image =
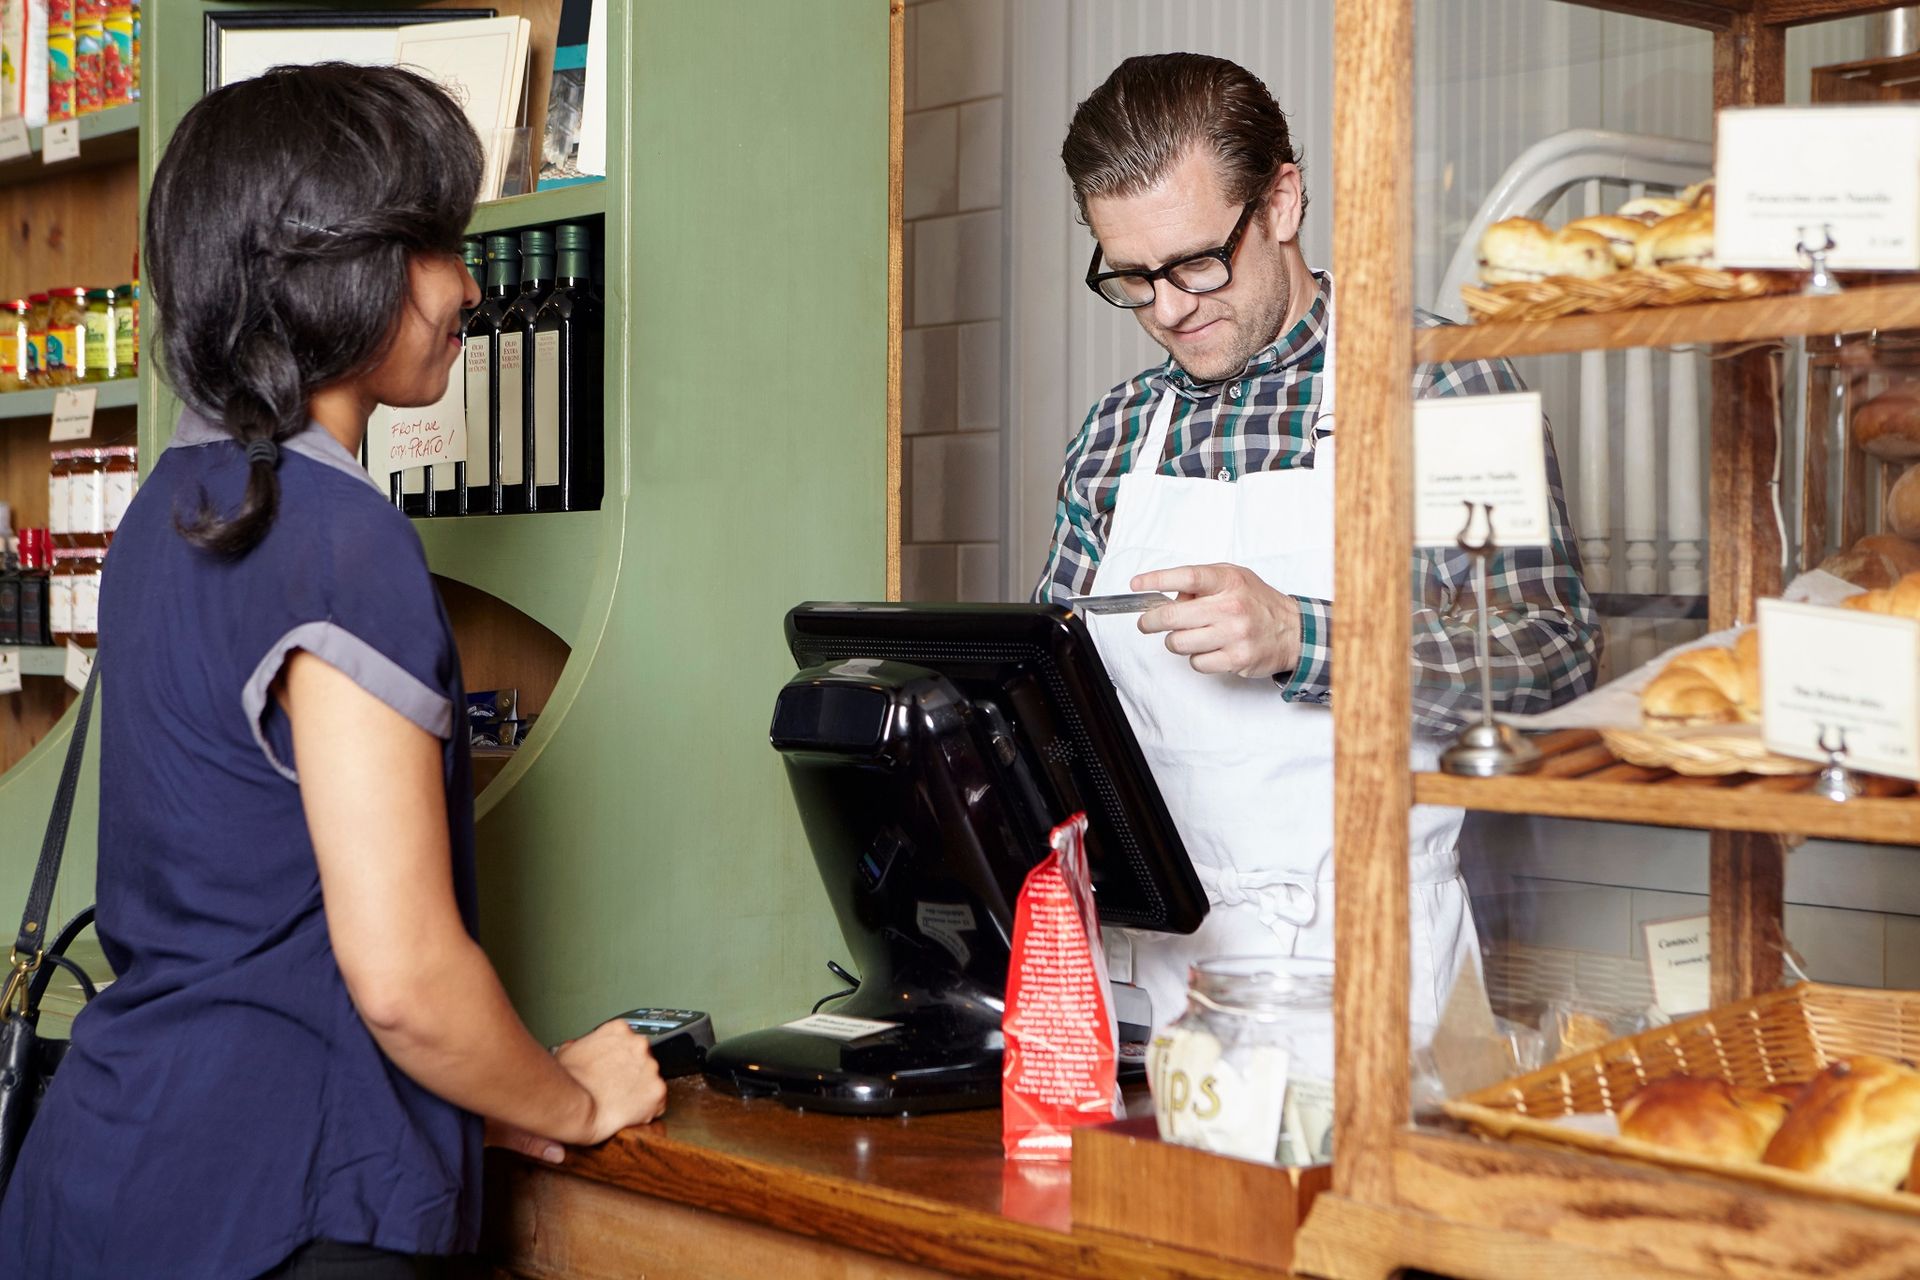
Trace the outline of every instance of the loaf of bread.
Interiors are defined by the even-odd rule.
[[[1851,426],[1853,442],[1864,452],[1886,460],[1904,462],[1920,458],[1920,388],[1909,384],[1892,389],[1865,402],[1854,413]]]
[[[1605,238],[1588,230],[1570,228],[1556,233],[1534,219],[1512,218],[1491,224],[1483,234],[1479,248],[1480,279],[1487,285],[1542,280],[1552,276],[1568,276],[1585,279],[1599,278],[1617,271],[1613,249]]]
[[[1717,1078],[1674,1077],[1651,1083],[1633,1094],[1620,1108],[1617,1117],[1621,1136],[1698,1156],[1740,1163],[1757,1162],[1788,1116],[1788,1101],[1769,1092],[1739,1087]]]
[[[1827,558],[1818,567],[1824,571],[1866,588],[1889,588],[1906,574],[1920,570],[1920,546],[1894,534],[1878,534],[1863,537],[1852,546]]]
[[[1908,539],[1920,539],[1920,465],[1904,470],[1889,491],[1886,500],[1884,516],[1885,525],[1893,532]]]
[[[1642,713],[1648,724],[1658,727],[1721,724],[1757,721],[1760,712],[1759,639],[1757,628],[1743,632],[1733,648],[1714,647],[1690,650],[1677,655],[1641,692]]]
[[[1920,1142],[1920,1070],[1877,1056],[1861,1055],[1836,1061],[1810,1082],[1766,1147],[1762,1158],[1767,1164],[1800,1172],[1840,1185],[1883,1191],[1894,1191],[1909,1177]]]

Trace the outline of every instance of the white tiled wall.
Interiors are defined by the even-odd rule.
[[[908,600],[998,600],[1008,596],[1001,545],[1004,429],[1002,354],[1005,284],[1002,271],[1006,0],[912,0],[907,11],[904,160],[906,308],[902,377],[905,491],[903,591]]]

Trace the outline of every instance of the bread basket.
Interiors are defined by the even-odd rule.
[[[1546,1067],[1444,1104],[1446,1113],[1483,1137],[1601,1154],[1638,1163],[1693,1170],[1882,1210],[1920,1215],[1920,1193],[1869,1191],[1837,1186],[1790,1170],[1693,1156],[1622,1137],[1597,1134],[1553,1123],[1560,1116],[1612,1113],[1641,1085],[1673,1075],[1713,1076],[1752,1088],[1805,1081],[1836,1059],[1863,1053],[1920,1060],[1920,992],[1871,990],[1807,982],[1744,1000],[1567,1057]]]
[[[1461,293],[1473,322],[1549,320],[1577,313],[1599,314],[1646,307],[1660,307],[1755,298],[1796,289],[1803,277],[1793,272],[1736,271],[1689,265],[1671,265],[1654,268],[1632,268],[1591,280],[1557,275],[1543,280],[1494,285],[1464,284]]]
[[[1770,776],[1810,775],[1822,768],[1819,762],[1780,755],[1767,749],[1759,724],[1720,724],[1644,730],[1601,729],[1602,742],[1621,761],[1647,768],[1663,768],[1687,776],[1724,776],[1741,773]]]

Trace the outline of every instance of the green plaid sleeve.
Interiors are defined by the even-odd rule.
[[[1295,596],[1300,612],[1301,641],[1298,665],[1290,672],[1277,673],[1273,678],[1286,701],[1324,705],[1331,700],[1331,628],[1332,606],[1330,601]]]

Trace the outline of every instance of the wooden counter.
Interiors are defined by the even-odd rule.
[[[854,1118],[796,1112],[768,1100],[745,1101],[715,1092],[697,1078],[672,1082],[667,1116],[655,1125],[625,1131],[598,1149],[574,1149],[560,1168],[493,1153],[488,1172],[490,1254],[497,1265],[514,1275],[538,1278],[697,1277],[701,1280],[878,1280],[939,1275],[1234,1280],[1272,1280],[1283,1273],[1096,1231],[1072,1229],[1067,1166],[1018,1166],[1002,1159],[998,1110],[900,1118]]]

